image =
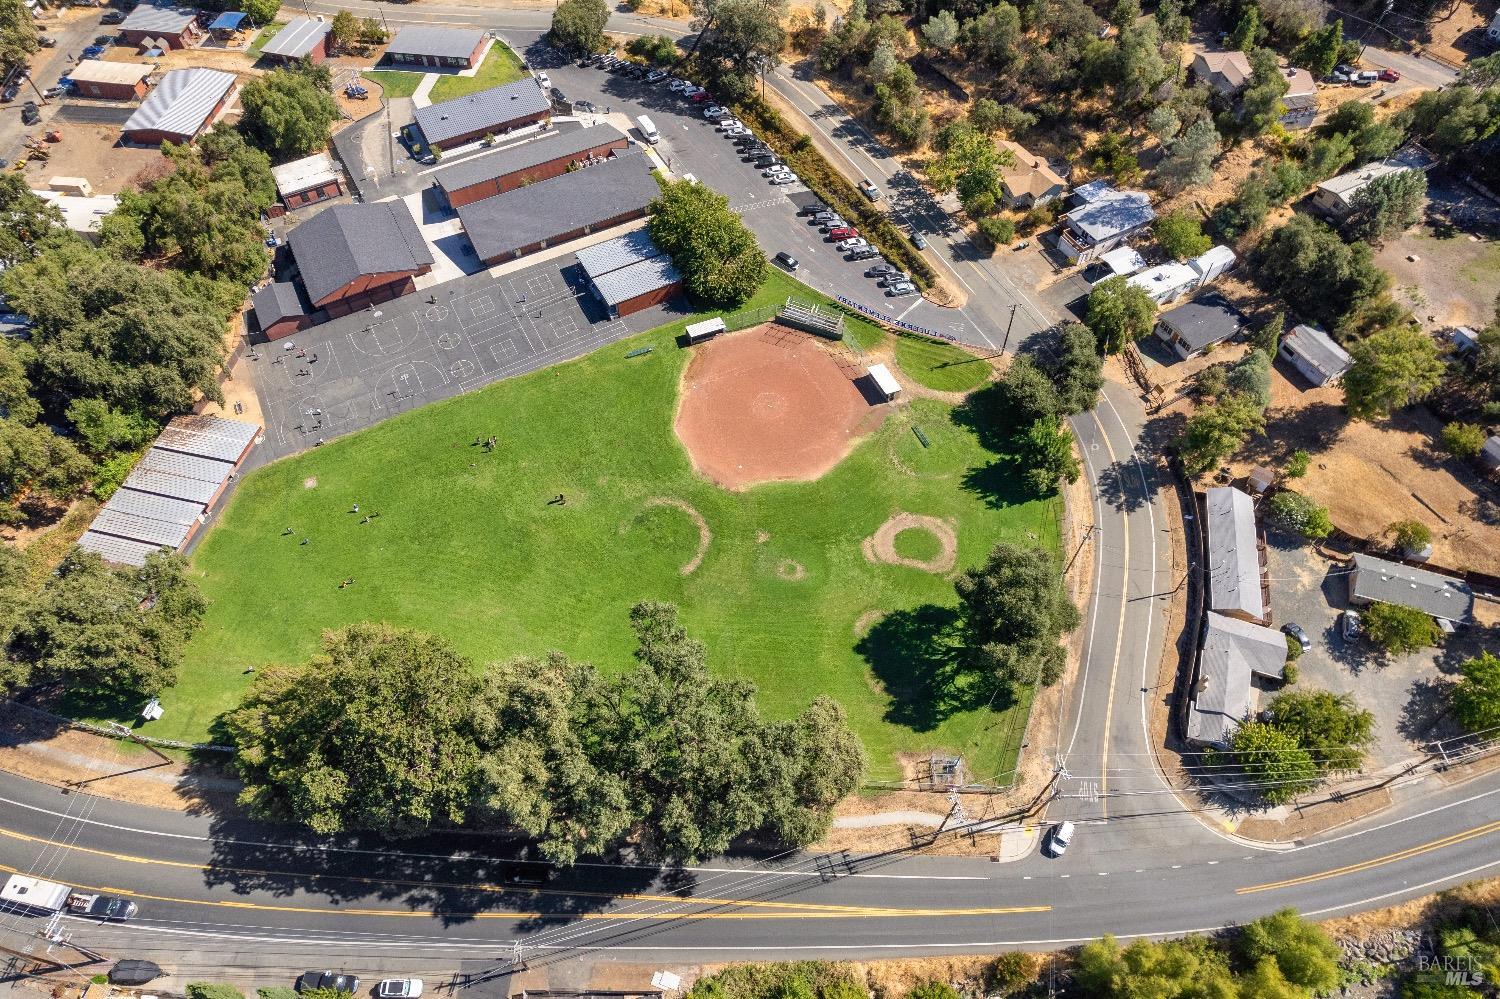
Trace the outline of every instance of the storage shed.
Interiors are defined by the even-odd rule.
[[[1324,331],[1316,327],[1298,324],[1282,341],[1278,351],[1279,356],[1290,364],[1316,387],[1337,383],[1352,365],[1352,357]]]
[[[306,58],[315,64],[323,62],[329,54],[331,24],[324,20],[307,17],[299,17],[289,20],[263,48],[261,54],[264,59],[270,62],[280,64],[294,63]]]
[[[901,385],[894,377],[886,365],[882,363],[876,363],[869,368],[867,374],[876,391],[887,401],[894,400],[902,391]]]

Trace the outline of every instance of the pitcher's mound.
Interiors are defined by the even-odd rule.
[[[740,490],[762,482],[815,480],[836,465],[862,436],[879,427],[888,407],[872,407],[855,382],[865,373],[854,362],[806,334],[772,324],[720,337],[698,347],[685,373],[675,428],[698,472],[726,488]]]

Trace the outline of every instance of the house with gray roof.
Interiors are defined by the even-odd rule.
[[[1226,748],[1235,729],[1251,715],[1254,705],[1254,680],[1278,681],[1283,679],[1288,650],[1285,636],[1275,629],[1209,611],[1205,616],[1203,631],[1191,694],[1192,702],[1187,717],[1187,741],[1193,745]]]
[[[312,309],[326,311],[328,318],[339,317],[416,291],[414,278],[429,273],[435,260],[405,202],[400,199],[382,202],[332,205],[293,229],[287,240]]]
[[[296,17],[289,20],[263,48],[260,55],[269,62],[283,64],[296,63],[305,57],[314,63],[322,63],[329,53],[331,21],[306,17]]]
[[[1203,352],[1211,346],[1230,339],[1239,333],[1244,324],[1244,316],[1217,292],[1210,292],[1159,315],[1155,330],[1156,335],[1173,348],[1179,357],[1185,360]]]
[[[237,80],[235,73],[205,68],[189,68],[169,71],[121,127],[124,141],[146,145],[156,145],[166,141],[182,144],[191,142],[211,126],[233,97]]]
[[[490,266],[644,217],[660,192],[648,159],[633,147],[603,163],[466,205],[458,209],[459,218],[480,260]]]
[[[127,44],[140,47],[159,47],[165,49],[182,49],[192,46],[201,36],[196,21],[197,11],[191,8],[176,8],[156,6],[141,2],[119,25],[119,31]]]
[[[394,64],[416,65],[464,69],[473,68],[479,64],[490,42],[489,34],[479,29],[451,28],[418,24],[402,27],[387,47],[384,61]]]
[[[1278,351],[1279,356],[1292,366],[1315,386],[1337,384],[1352,365],[1352,357],[1322,329],[1307,325],[1297,325],[1282,341]]]
[[[551,101],[535,78],[528,76],[514,82],[430,105],[414,112],[415,125],[427,145],[444,151],[490,136],[499,136],[549,120],[551,116]]]
[[[1071,210],[1062,216],[1057,245],[1070,262],[1081,264],[1089,262],[1141,232],[1155,220],[1156,214],[1146,193],[1137,191],[1119,191],[1102,181],[1094,181],[1075,190],[1070,198]]]
[[[1266,623],[1267,610],[1264,553],[1256,527],[1254,503],[1249,495],[1234,487],[1212,487],[1205,492],[1205,560],[1208,570],[1208,608],[1227,616],[1256,623]]]
[[[1421,569],[1363,554],[1354,554],[1352,570],[1347,575],[1350,602],[1359,605],[1387,603],[1419,610],[1430,615],[1447,630],[1473,620],[1474,593],[1466,582],[1425,569]]]
[[[602,161],[613,152],[626,149],[631,141],[611,125],[601,123],[588,127],[551,128],[523,141],[491,152],[469,157],[432,175],[432,181],[453,208],[557,176],[570,170]]]

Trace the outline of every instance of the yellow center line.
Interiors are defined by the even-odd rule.
[[[1286,880],[1236,889],[1236,894],[1246,894],[1296,886],[1355,873],[1395,863],[1500,831],[1500,821],[1496,821],[1400,851],[1326,871]]]
[[[78,885],[74,887],[163,902],[308,914],[413,917],[462,915],[478,919],[543,918],[601,920],[627,920],[831,918],[984,916],[1051,911],[1051,906],[1027,906],[966,909],[954,908],[909,909],[662,895],[551,891],[543,889],[519,889],[486,883],[470,884],[423,881],[387,880],[365,877],[308,873],[291,875],[316,880],[341,880],[372,885],[541,895],[598,898],[624,902],[658,902],[682,906],[729,906],[773,911],[724,913],[683,912],[553,913],[539,911],[459,912],[435,909],[374,909],[341,907],[336,909],[261,904],[234,900],[189,899],[154,895],[127,889]],[[221,867],[189,862],[161,860],[65,844],[1,828],[0,835],[22,841],[48,845],[128,863],[224,873],[285,876],[287,872]],[[25,873],[16,869],[0,863],[0,872]]]

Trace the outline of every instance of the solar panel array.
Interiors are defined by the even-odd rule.
[[[79,542],[80,549],[95,552],[109,562],[141,566],[148,555],[162,548],[181,550],[206,518],[208,507],[216,500],[261,430],[253,424],[206,415],[190,415],[174,419],[99,513]]]

